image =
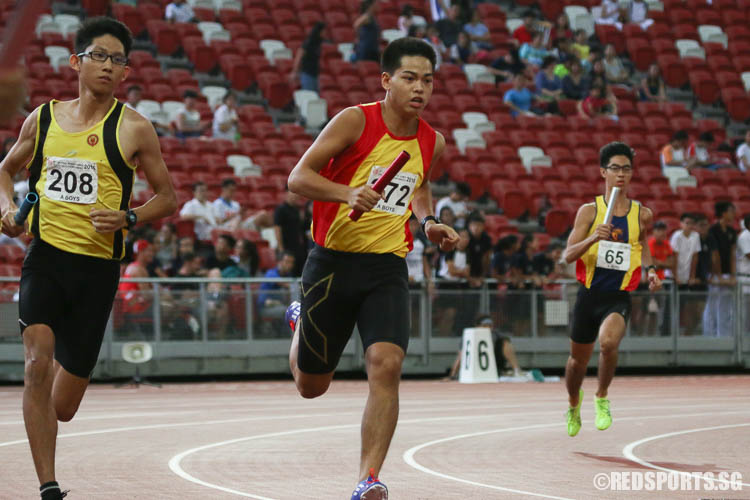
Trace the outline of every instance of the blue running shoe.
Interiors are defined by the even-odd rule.
[[[368,479],[361,481],[357,486],[351,496],[351,500],[388,500],[388,489],[374,474],[374,469],[370,469],[370,474]]]
[[[287,323],[288,323],[293,333],[295,330],[296,324],[300,315],[301,308],[301,304],[297,301],[293,301],[288,307],[285,314],[285,319]]]

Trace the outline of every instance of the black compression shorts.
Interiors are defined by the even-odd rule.
[[[65,252],[35,237],[31,244],[23,264],[20,283],[19,322],[22,334],[27,325],[42,324],[49,326],[55,335],[55,359],[71,374],[87,379],[95,367],[119,281],[120,261],[104,259]]]
[[[302,276],[302,290],[298,366],[302,372],[322,374],[334,371],[356,323],[365,352],[372,343],[385,342],[396,344],[406,352],[408,346],[410,327],[408,276],[405,259],[393,254],[372,254],[340,252],[316,246],[307,257]]]
[[[576,343],[588,344],[595,342],[599,332],[600,324],[612,313],[617,313],[621,315],[627,324],[631,311],[631,299],[628,291],[610,291],[590,290],[582,286],[579,290],[577,300],[574,308],[571,338]]]

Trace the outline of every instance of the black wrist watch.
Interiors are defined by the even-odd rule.
[[[136,224],[138,218],[136,213],[132,210],[127,210],[125,214],[126,228],[129,230],[133,228]]]
[[[422,231],[426,234],[425,229],[426,223],[429,221],[433,221],[437,224],[441,223],[440,222],[436,217],[432,215],[427,215],[429,216],[424,217],[421,222],[421,227]]]

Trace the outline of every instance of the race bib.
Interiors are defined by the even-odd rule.
[[[47,198],[58,201],[82,204],[93,204],[97,201],[98,183],[98,172],[96,162],[72,158],[48,157],[46,166],[47,170],[45,192]]]
[[[380,200],[372,210],[377,211],[384,212],[396,215],[404,215],[410,203],[411,196],[415,189],[419,178],[417,174],[401,172],[395,176],[393,180],[386,186],[383,192],[384,199]],[[367,184],[371,186],[376,182],[385,171],[386,167],[374,166],[371,171]]]
[[[630,244],[601,240],[599,243],[596,267],[627,272],[630,268],[631,247]]]

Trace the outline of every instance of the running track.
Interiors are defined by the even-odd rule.
[[[412,500],[554,498],[581,499],[750,498],[750,376],[692,376],[688,377],[617,377],[610,393],[615,424],[604,433],[593,428],[594,378],[584,382],[583,428],[576,438],[566,436],[563,416],[566,404],[563,384],[494,384],[468,385],[438,381],[403,381],[400,422],[381,477],[389,487],[392,500]],[[285,499],[347,500],[356,481],[359,452],[359,424],[367,389],[364,381],[336,381],[327,395],[315,400],[299,399],[290,381],[229,383],[173,384],[163,388],[115,389],[107,385],[92,385],[74,421],[60,424],[57,458],[59,480],[71,499]],[[2,387],[0,393],[0,499],[38,498],[37,483],[25,436],[21,410],[22,387]],[[660,471],[742,472],[743,491],[599,491],[592,484],[597,473]]]

